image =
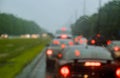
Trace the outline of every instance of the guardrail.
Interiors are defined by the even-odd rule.
[[[29,64],[25,67],[21,73],[16,76],[16,78],[31,78],[29,77],[32,72],[35,68],[36,66],[39,62],[37,61],[40,61],[44,54],[45,50],[45,47],[38,56]]]

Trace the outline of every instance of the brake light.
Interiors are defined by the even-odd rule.
[[[111,40],[107,40],[107,45],[110,45],[111,44]]]
[[[101,66],[101,63],[99,62],[85,62],[85,66]]]
[[[83,40],[81,38],[80,40],[80,44],[83,44]]]
[[[66,31],[66,28],[64,27],[60,29],[63,31]]]
[[[78,38],[75,38],[75,42],[78,42]]]
[[[119,67],[116,71],[116,76],[119,78],[120,78],[120,69]]]
[[[118,45],[117,47],[116,45],[114,48],[114,51],[118,51],[119,49]]]
[[[67,38],[67,36],[68,35],[64,34],[62,35],[61,36],[62,40],[63,39]]]
[[[78,57],[80,56],[80,51],[79,50],[75,50],[75,56],[79,56]]]
[[[70,73],[70,71],[68,67],[66,66],[65,66],[61,68],[60,71],[61,75],[65,77],[67,77]]]
[[[62,54],[58,54],[58,57],[61,58],[62,56]]]
[[[49,50],[51,49],[47,50],[46,54],[47,52],[47,55],[52,55],[53,54],[53,50]]]
[[[63,49],[67,46],[64,44],[62,44],[61,47]]]
[[[91,40],[91,44],[95,44],[97,42],[95,40]]]
[[[101,34],[97,34],[97,37],[101,37]]]
[[[53,44],[57,44],[57,45],[61,43],[57,40],[55,40],[54,39]]]
[[[73,46],[73,42],[71,40],[69,43],[70,46]]]
[[[78,39],[81,39],[82,37],[82,35],[78,36]]]

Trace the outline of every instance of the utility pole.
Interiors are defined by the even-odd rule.
[[[75,12],[75,25],[76,27],[77,19],[77,9]]]
[[[86,13],[86,0],[83,0],[83,14],[85,17]]]

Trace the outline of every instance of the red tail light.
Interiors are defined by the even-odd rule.
[[[79,56],[78,57],[80,56],[80,51],[79,50],[75,50],[75,56]]]
[[[70,41],[69,44],[71,46],[73,46],[74,45],[72,41]]]
[[[64,44],[62,44],[61,47],[63,49],[67,46]]]
[[[63,31],[66,31],[66,28],[64,27],[60,29]]]
[[[100,34],[95,35],[98,37],[99,37],[102,35]]]
[[[91,44],[95,44],[97,42],[95,40],[91,40]]]
[[[82,37],[82,35],[78,36],[79,39],[83,38]]]
[[[61,58],[62,56],[62,54],[58,54],[58,57]]]
[[[85,62],[85,66],[101,66],[101,63],[99,62]]]
[[[68,67],[66,66],[65,66],[61,68],[60,71],[61,75],[65,77],[67,77],[70,73],[70,71]]]
[[[120,78],[120,69],[119,67],[116,71],[116,74],[117,78]]]
[[[56,40],[55,41],[54,39],[53,44],[58,44],[56,45],[60,44],[60,42]]]
[[[116,45],[114,48],[114,51],[118,51],[119,49],[118,45],[117,47]]]
[[[61,35],[62,40],[63,39],[66,39],[68,37],[66,36],[68,35],[65,34]]]
[[[107,40],[107,45],[110,45],[111,44],[111,40]]]
[[[83,40],[80,39],[80,44],[83,44]]]
[[[47,52],[47,55],[52,55],[53,54],[53,50],[49,50],[51,49],[47,50],[46,54]]]

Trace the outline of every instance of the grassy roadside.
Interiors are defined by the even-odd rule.
[[[8,57],[6,57],[6,58],[4,57],[6,60],[3,59],[5,61],[5,64],[2,65],[0,65],[0,78],[14,78],[16,76],[16,74],[18,74],[23,69],[23,67],[30,63],[32,61],[32,59],[36,57],[37,54],[40,53],[41,50],[45,47],[46,43],[48,42],[48,40],[44,40],[42,39],[42,40],[30,40],[30,41],[29,40],[27,40],[28,41],[28,44],[30,42],[30,44],[25,48],[19,51],[17,54],[15,53],[15,55],[11,55],[11,54],[14,54],[14,53],[11,52],[10,55],[8,55]],[[22,43],[22,42],[24,42],[24,40],[20,40],[21,41],[21,43],[20,42],[18,44],[21,44],[22,43],[22,45],[18,46],[21,47],[23,45],[23,46],[26,45],[26,43]],[[1,52],[1,53],[7,53],[7,52]],[[34,41],[31,43],[31,41]],[[10,57],[10,55],[13,57]],[[11,47],[12,49],[13,47]],[[16,49],[16,48],[13,48]],[[2,61],[1,64],[2,64]],[[13,42],[14,43],[14,41]],[[35,43],[37,43],[35,44]],[[38,43],[40,43],[38,44]],[[30,46],[30,45],[32,45]],[[15,40],[16,41],[16,40]],[[25,40],[26,41],[26,40]],[[16,43],[15,44],[16,44]],[[29,46],[29,47],[28,47]],[[18,47],[17,47],[18,48]],[[7,61],[7,62],[6,62]]]

